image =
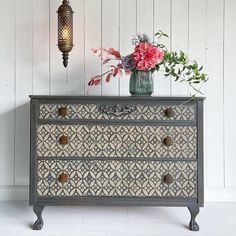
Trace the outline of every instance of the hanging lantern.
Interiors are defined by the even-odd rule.
[[[63,58],[63,63],[64,67],[67,67],[68,63],[69,53],[72,49],[73,47],[73,13],[74,13],[70,5],[69,0],[63,0],[62,4],[58,9],[57,14],[58,12],[58,47],[61,52],[62,52]]]

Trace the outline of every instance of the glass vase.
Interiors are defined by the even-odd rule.
[[[133,71],[130,77],[130,88],[129,86],[130,94],[133,96],[151,96],[151,95],[153,92],[153,73],[150,71],[142,71],[136,70],[134,71]]]

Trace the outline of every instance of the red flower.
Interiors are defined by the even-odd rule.
[[[136,68],[139,70],[148,70],[153,68],[162,61],[164,57],[164,53],[162,49],[158,48],[147,42],[141,42],[140,44],[135,47],[135,51],[133,54],[133,58],[135,62]]]

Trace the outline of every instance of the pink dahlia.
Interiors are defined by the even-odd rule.
[[[133,54],[133,58],[135,62],[136,68],[139,70],[148,70],[153,68],[163,60],[164,54],[163,50],[154,46],[151,44],[147,42],[141,42],[140,44],[135,47],[135,51]]]

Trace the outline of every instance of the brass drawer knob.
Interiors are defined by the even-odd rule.
[[[63,173],[60,174],[58,178],[59,182],[64,183],[68,182],[69,178],[68,174],[63,172]]]
[[[58,109],[58,112],[59,116],[65,117],[68,113],[67,107],[62,107]]]
[[[166,137],[163,139],[163,144],[168,147],[173,145],[174,141],[173,141],[172,137],[168,137],[170,136]]]
[[[174,110],[172,108],[169,108],[165,109],[164,113],[167,118],[170,118],[174,116]]]
[[[163,179],[166,184],[170,184],[173,183],[174,179],[172,175],[170,174],[166,174],[168,175],[165,175]]]
[[[69,143],[68,137],[64,135],[63,135],[59,138],[59,142],[61,145],[65,145]]]

